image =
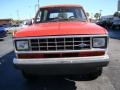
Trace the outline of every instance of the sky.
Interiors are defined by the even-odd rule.
[[[38,0],[0,0],[0,19],[8,18],[19,19],[29,19],[34,17],[35,16],[35,12],[36,12],[38,8],[37,9],[37,4]],[[86,12],[89,12],[91,16],[95,16],[93,15],[98,12],[99,14],[100,10],[102,10],[101,14],[103,15],[101,16],[110,15],[114,14],[115,11],[117,11],[117,4],[118,0],[39,0],[39,5],[42,6],[50,5],[59,4],[79,4],[83,6]]]

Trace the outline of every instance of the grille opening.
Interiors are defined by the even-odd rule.
[[[39,46],[39,44],[37,43],[31,43],[31,46],[35,47],[33,46]]]
[[[41,42],[47,42],[47,40],[45,39],[39,39],[39,42],[43,43]]]
[[[55,46],[57,44],[53,43],[48,43],[48,46]]]
[[[75,45],[74,50],[83,49],[79,47],[80,46],[76,46]]]
[[[73,41],[73,38],[65,38],[65,41]]]
[[[47,43],[40,42],[40,46],[47,46]]]
[[[67,48],[65,49],[69,50],[73,49],[73,46],[64,47]]]
[[[64,38],[56,38],[56,41],[59,42],[64,42]]]
[[[65,45],[73,45],[73,42],[65,42]]]
[[[74,42],[74,45],[79,45],[81,43],[79,42]]]
[[[64,42],[59,42],[58,41],[57,46],[64,46]]]
[[[40,47],[40,50],[43,51],[47,51],[47,48],[45,47]]]
[[[44,57],[47,58],[56,58],[60,57],[60,54],[44,54]]]
[[[76,37],[75,39],[74,37],[74,41],[81,41],[81,37]]]
[[[17,57],[20,58],[26,58],[24,59],[30,58],[28,59],[35,58],[40,58],[38,59],[43,58],[63,58],[76,57],[84,57],[97,56],[101,56],[105,54],[105,51],[96,51],[92,52],[83,52],[69,53],[62,53],[54,54],[56,53],[46,54],[37,54],[39,53],[31,54],[17,54]]]
[[[31,49],[34,51],[38,51],[40,49],[37,47],[32,47]]]
[[[58,37],[54,38],[43,38],[39,39],[41,38],[37,39],[30,39],[30,50],[35,51],[58,51],[62,50],[60,51],[69,50],[81,50],[82,48],[82,50],[86,49],[84,50],[89,49],[90,49],[91,44],[90,39],[90,37],[64,37],[58,38],[60,37],[56,38]],[[82,47],[80,45],[82,43],[87,45]]]
[[[88,41],[91,39],[89,37],[85,37],[84,39],[83,37],[83,40]]]
[[[48,42],[55,42],[55,39],[51,38],[52,39],[48,39]]]
[[[59,58],[72,57],[79,57],[79,53],[63,53],[59,54],[44,54],[44,57],[47,58]]]
[[[49,47],[47,48],[51,51],[56,49],[56,47]]]
[[[38,42],[38,39],[31,39],[31,42],[34,43]]]
[[[64,50],[64,47],[60,46],[62,47],[57,47],[57,50]]]

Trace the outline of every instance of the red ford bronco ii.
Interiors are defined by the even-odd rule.
[[[24,76],[28,78],[32,74],[39,74],[43,75],[48,74],[46,75],[63,74],[84,74],[91,77],[91,76],[98,77],[102,72],[102,67],[106,66],[109,62],[109,56],[107,55],[108,39],[108,35],[107,31],[103,28],[95,24],[89,22],[82,6],[76,5],[59,5],[53,6],[54,5],[50,6],[41,7],[38,11],[35,17],[34,23],[32,25],[17,32],[13,35],[15,49],[16,57],[13,61],[14,65],[18,68],[22,70]]]

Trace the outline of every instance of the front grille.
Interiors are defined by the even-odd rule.
[[[30,39],[30,44],[29,42],[30,46],[30,50],[33,51],[57,51],[72,50],[81,50],[90,49],[91,44],[90,39],[90,37],[57,37],[53,38],[42,38],[34,39]]]

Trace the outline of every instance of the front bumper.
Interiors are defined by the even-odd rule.
[[[55,73],[59,74],[64,73],[68,73],[70,74],[75,73],[77,74],[81,72],[81,71],[84,72],[82,73],[87,72],[96,68],[101,67],[107,66],[109,62],[109,56],[107,55],[105,55],[103,56],[86,57],[80,57],[64,58],[52,58],[36,59],[16,59],[16,57],[13,61],[14,64],[17,68],[28,71],[29,72],[35,73],[35,72],[43,74],[51,74],[49,73],[55,74]]]

